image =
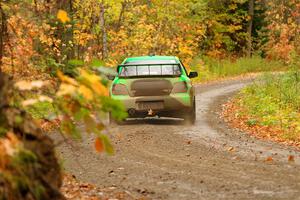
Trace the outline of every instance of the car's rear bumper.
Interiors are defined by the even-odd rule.
[[[112,98],[116,100],[118,100],[122,102],[129,113],[130,117],[132,115],[147,115],[151,109],[154,113],[182,112],[184,112],[190,110],[193,105],[193,98],[190,94],[186,93],[176,93],[178,94],[173,94],[166,96],[148,96],[136,97],[132,97],[125,95],[113,95]],[[149,102],[154,103],[144,107],[138,106],[142,103],[143,104],[151,103]],[[158,102],[159,106],[155,106],[155,102]],[[153,108],[151,108],[151,105],[153,105]]]

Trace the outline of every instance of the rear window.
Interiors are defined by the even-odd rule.
[[[182,74],[181,70],[180,65],[176,64],[172,64],[150,65],[131,65],[133,64],[126,66],[122,66],[122,69],[119,75],[121,77],[127,77],[146,76],[179,76]]]

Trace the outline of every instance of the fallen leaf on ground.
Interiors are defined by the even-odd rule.
[[[267,157],[265,161],[268,162],[272,162],[273,160],[274,159],[270,156],[268,157]]]
[[[98,187],[92,184],[85,183],[78,181],[75,177],[75,176],[70,175],[66,174],[64,175],[63,184],[61,190],[67,200],[106,200],[110,199],[127,200],[145,200],[149,198],[145,198],[142,194],[140,197],[133,197],[131,193],[128,191],[121,190],[118,188],[114,187],[113,189],[110,187]]]
[[[293,155],[289,155],[288,157],[288,161],[291,162],[295,162],[295,159]]]
[[[231,152],[235,151],[234,147],[230,147],[229,146],[228,151]]]

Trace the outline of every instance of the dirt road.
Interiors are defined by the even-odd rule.
[[[83,143],[73,143],[73,149],[68,145],[61,145],[58,150],[63,157],[65,169],[81,180],[105,187],[114,187],[128,191],[135,197],[145,196],[151,199],[168,199],[172,200],[193,199],[206,199],[210,200],[223,199],[300,199],[300,153],[291,148],[265,141],[260,141],[245,134],[229,129],[218,116],[217,112],[221,110],[221,104],[241,88],[245,86],[245,82],[229,81],[210,85],[198,85],[197,90],[197,123],[193,126],[177,125],[173,122],[167,121],[162,122],[154,121],[112,127],[111,132],[116,151],[116,155],[112,157],[95,153],[93,146],[94,141],[92,137],[86,137]],[[295,155],[295,162],[288,162],[288,155]],[[272,163],[264,161],[270,156],[274,159]]]

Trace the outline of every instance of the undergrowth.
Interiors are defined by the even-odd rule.
[[[258,56],[254,56],[251,58],[245,57],[234,59],[224,59],[220,60],[204,56],[205,57],[199,57],[195,58],[191,64],[193,70],[198,70],[199,76],[196,80],[197,82],[212,80],[220,78],[224,78],[229,77],[236,76],[249,73],[263,72],[276,71],[284,70],[286,68],[282,62],[276,61],[267,60]]]
[[[51,114],[54,113],[55,113],[55,109],[51,102],[37,102],[39,103],[35,103],[35,104],[28,107],[26,107],[26,111],[30,114],[31,114],[32,117],[36,119],[48,119]]]
[[[244,113],[236,113],[239,115],[247,115],[249,119],[247,123],[250,126],[258,125],[263,126],[279,127],[282,131],[281,138],[296,141],[300,141],[300,71],[295,71],[282,74],[273,75],[269,74],[264,75],[261,80],[259,80],[250,86],[241,91],[238,97],[239,99],[238,103]]]

